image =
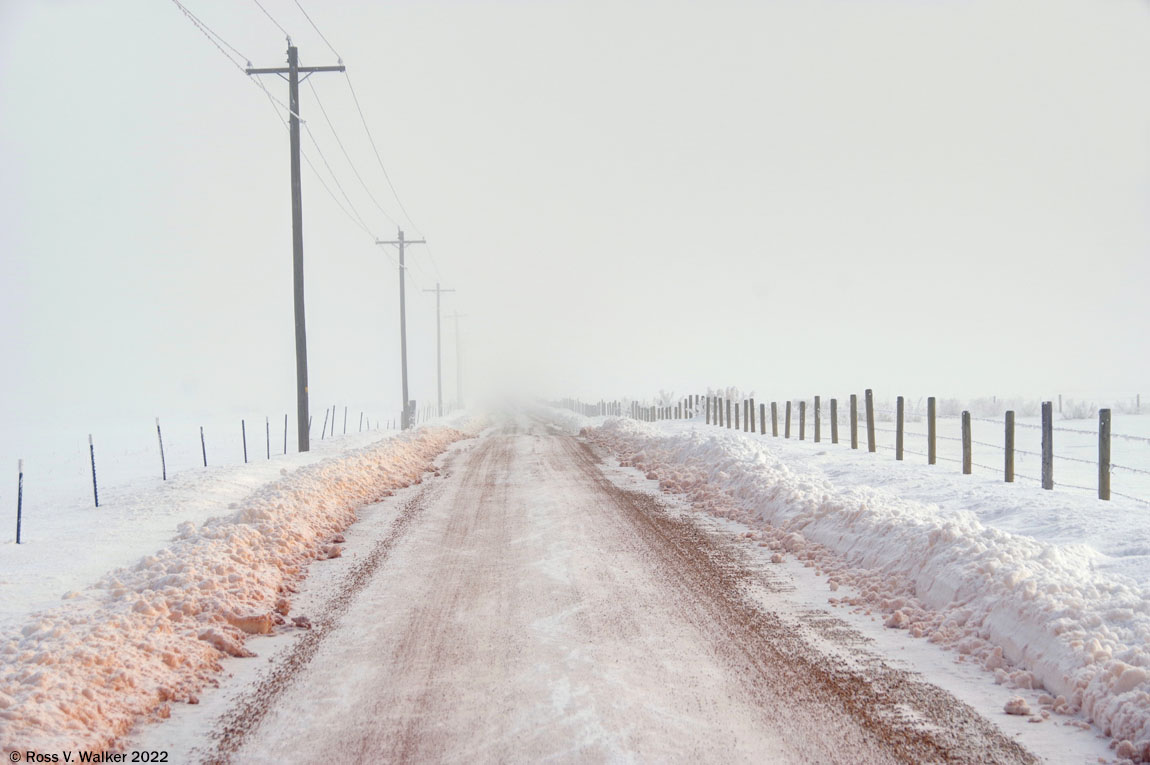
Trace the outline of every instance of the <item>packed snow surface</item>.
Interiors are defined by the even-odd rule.
[[[88,588],[67,593],[63,603],[37,612],[16,625],[14,616],[0,631],[0,750],[50,750],[108,747],[142,715],[166,716],[168,700],[192,700],[202,687],[212,682],[221,657],[251,655],[244,646],[246,635],[269,632],[288,613],[293,587],[311,561],[340,555],[339,532],[355,521],[357,508],[378,500],[398,488],[418,482],[446,446],[478,430],[480,423],[459,421],[459,427],[427,426],[300,466],[261,486],[227,508],[235,511],[200,523],[185,520],[165,547],[129,566],[112,571]],[[218,496],[234,495],[235,488],[218,490]],[[210,477],[200,487],[212,494]]]
[[[1131,503],[1104,503],[1085,497],[943,475],[938,468],[880,461],[880,456],[850,451],[848,446],[791,441],[687,422],[644,423],[622,418],[585,418],[555,410],[549,414],[618,454],[621,464],[638,468],[668,491],[686,494],[697,508],[758,527],[779,556],[793,555],[828,573],[831,582],[852,586],[861,596],[842,600],[845,605],[883,610],[888,625],[954,648],[964,660],[979,662],[1006,686],[1050,691],[1039,697],[1044,713],[1076,715],[1094,724],[1120,748],[1150,762],[1150,572],[1144,564],[1150,541],[1145,507]],[[1081,530],[1089,544],[1076,542],[1061,523]]]

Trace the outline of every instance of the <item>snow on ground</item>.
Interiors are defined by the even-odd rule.
[[[1150,520],[1146,506],[1123,499],[1105,503],[1076,492],[1046,492],[1023,484],[1007,485],[987,476],[965,476],[938,466],[895,462],[890,454],[851,451],[848,445],[771,438],[692,422],[643,423],[621,418],[586,418],[553,409],[549,415],[574,431],[585,427],[589,436],[618,455],[622,464],[639,468],[669,492],[681,493],[712,514],[750,524],[780,560],[797,557],[827,575],[832,588],[847,585],[860,594],[831,604],[883,612],[887,625],[953,648],[964,661],[980,664],[1005,686],[1048,691],[1037,696],[1035,720],[1051,713],[1067,715],[1070,722],[1090,721],[1115,742],[1116,754],[1150,760]]]
[[[378,433],[337,440],[306,454],[246,465],[187,472],[161,486],[138,486],[109,493],[107,508],[60,512],[61,518],[44,524],[26,545],[5,544],[0,570],[5,592],[5,617],[0,627],[0,750],[105,748],[141,715],[164,714],[168,699],[190,699],[213,678],[223,655],[243,655],[246,634],[267,633],[286,611],[291,592],[311,560],[339,555],[339,532],[356,520],[356,509],[420,480],[434,458],[451,443],[479,430],[481,422],[462,418],[381,439]],[[77,588],[117,565],[122,565],[83,590]],[[44,608],[64,587],[71,588],[53,607]],[[57,572],[36,585],[37,572]],[[62,556],[44,565],[56,547]]]

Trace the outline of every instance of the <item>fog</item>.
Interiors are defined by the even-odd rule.
[[[1150,6],[1134,0],[972,0],[968,2],[489,2],[315,3],[303,5],[344,62],[405,215],[376,161],[343,74],[316,73],[301,88],[301,112],[343,190],[338,191],[306,132],[302,144],[341,204],[352,203],[365,226],[349,219],[305,164],[303,180],[311,409],[337,404],[392,417],[400,402],[398,291],[394,251],[373,244],[404,231],[430,243],[409,249],[408,320],[411,396],[421,403],[435,399],[435,283],[458,291],[444,296],[444,397],[455,399],[454,326],[445,315],[459,311],[465,393],[516,392],[597,399],[738,385],[777,397],[881,389],[958,396],[1150,391],[1146,289],[1150,281]],[[170,2],[5,0],[0,7],[0,353],[4,361],[0,416],[11,430],[56,420],[86,432],[100,422],[243,412],[276,415],[295,410],[286,116]],[[188,0],[187,7],[257,67],[282,66],[284,36],[254,2]],[[313,66],[338,59],[291,1],[261,0]],[[356,178],[319,109],[316,93],[351,159],[381,211]],[[268,92],[286,103],[287,83],[265,75]]]

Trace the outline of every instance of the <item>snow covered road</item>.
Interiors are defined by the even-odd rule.
[[[441,476],[411,490],[311,615],[316,628],[282,647],[223,711],[186,740],[195,741],[189,760],[245,762],[374,761],[655,761],[918,762],[927,761],[1030,762],[1036,759],[974,710],[914,674],[886,665],[851,628],[822,611],[776,613],[771,602],[785,597],[784,583],[687,513],[649,492],[628,488],[626,471],[602,463],[586,442],[522,420],[486,437],[461,444],[442,459]],[[136,738],[150,748],[166,748],[186,722],[177,715]]]

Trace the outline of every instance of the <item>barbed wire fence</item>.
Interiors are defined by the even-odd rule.
[[[1150,498],[1111,490],[1111,475],[1116,472],[1132,476],[1150,476],[1150,469],[1111,461],[1111,440],[1150,446],[1150,436],[1110,432],[1111,408],[1097,408],[1098,430],[1090,430],[1053,425],[1054,401],[1041,402],[1041,424],[1016,422],[1014,409],[1004,409],[1002,419],[972,415],[968,409],[958,414],[938,413],[937,398],[928,396],[926,413],[921,412],[921,398],[908,418],[904,397],[897,397],[897,408],[875,408],[873,392],[867,389],[860,400],[856,394],[849,395],[849,447],[859,449],[859,430],[865,431],[867,451],[894,452],[896,460],[903,460],[905,454],[926,458],[929,465],[940,461],[961,465],[964,475],[976,469],[1001,474],[1007,483],[1018,479],[1036,483],[1048,490],[1055,488],[1055,464],[1086,465],[1097,470],[1097,485],[1089,486],[1059,478],[1058,488],[1097,493],[1098,498],[1105,501],[1117,496],[1150,507]],[[812,441],[823,441],[823,396],[814,396],[812,401],[797,399],[756,404],[754,396],[743,396],[735,387],[678,398],[663,391],[653,400],[626,399],[588,403],[572,397],[552,403],[588,416],[620,416],[645,421],[701,419],[704,424],[766,435],[769,422],[772,437],[792,438],[792,418],[797,416],[797,439],[806,441],[808,412],[812,412]],[[1098,444],[1096,460],[1055,453],[1053,436],[1056,432],[1089,437]],[[971,422],[992,423],[1002,428],[1003,443],[973,439]],[[1041,432],[1042,452],[1018,447],[1014,443],[1015,429]],[[829,398],[831,443],[838,444],[842,413],[838,398]],[[1014,466],[1016,456],[1037,458],[1042,468],[1038,476],[1016,472]],[[998,467],[974,461],[974,446],[1002,455],[1002,464]],[[937,441],[960,444],[961,458],[938,454]],[[961,423],[961,437],[939,433],[938,421]],[[927,452],[905,448],[908,437],[927,444]],[[905,429],[906,420],[928,423],[927,432]],[[876,433],[895,437],[895,445],[877,443]],[[1140,394],[1134,406],[1118,409],[1128,413],[1140,413]],[[877,426],[875,421],[895,424],[894,428]],[[783,428],[779,427],[780,411],[783,416]],[[1077,443],[1074,449],[1092,445]],[[1081,404],[1073,412],[1082,414]]]

